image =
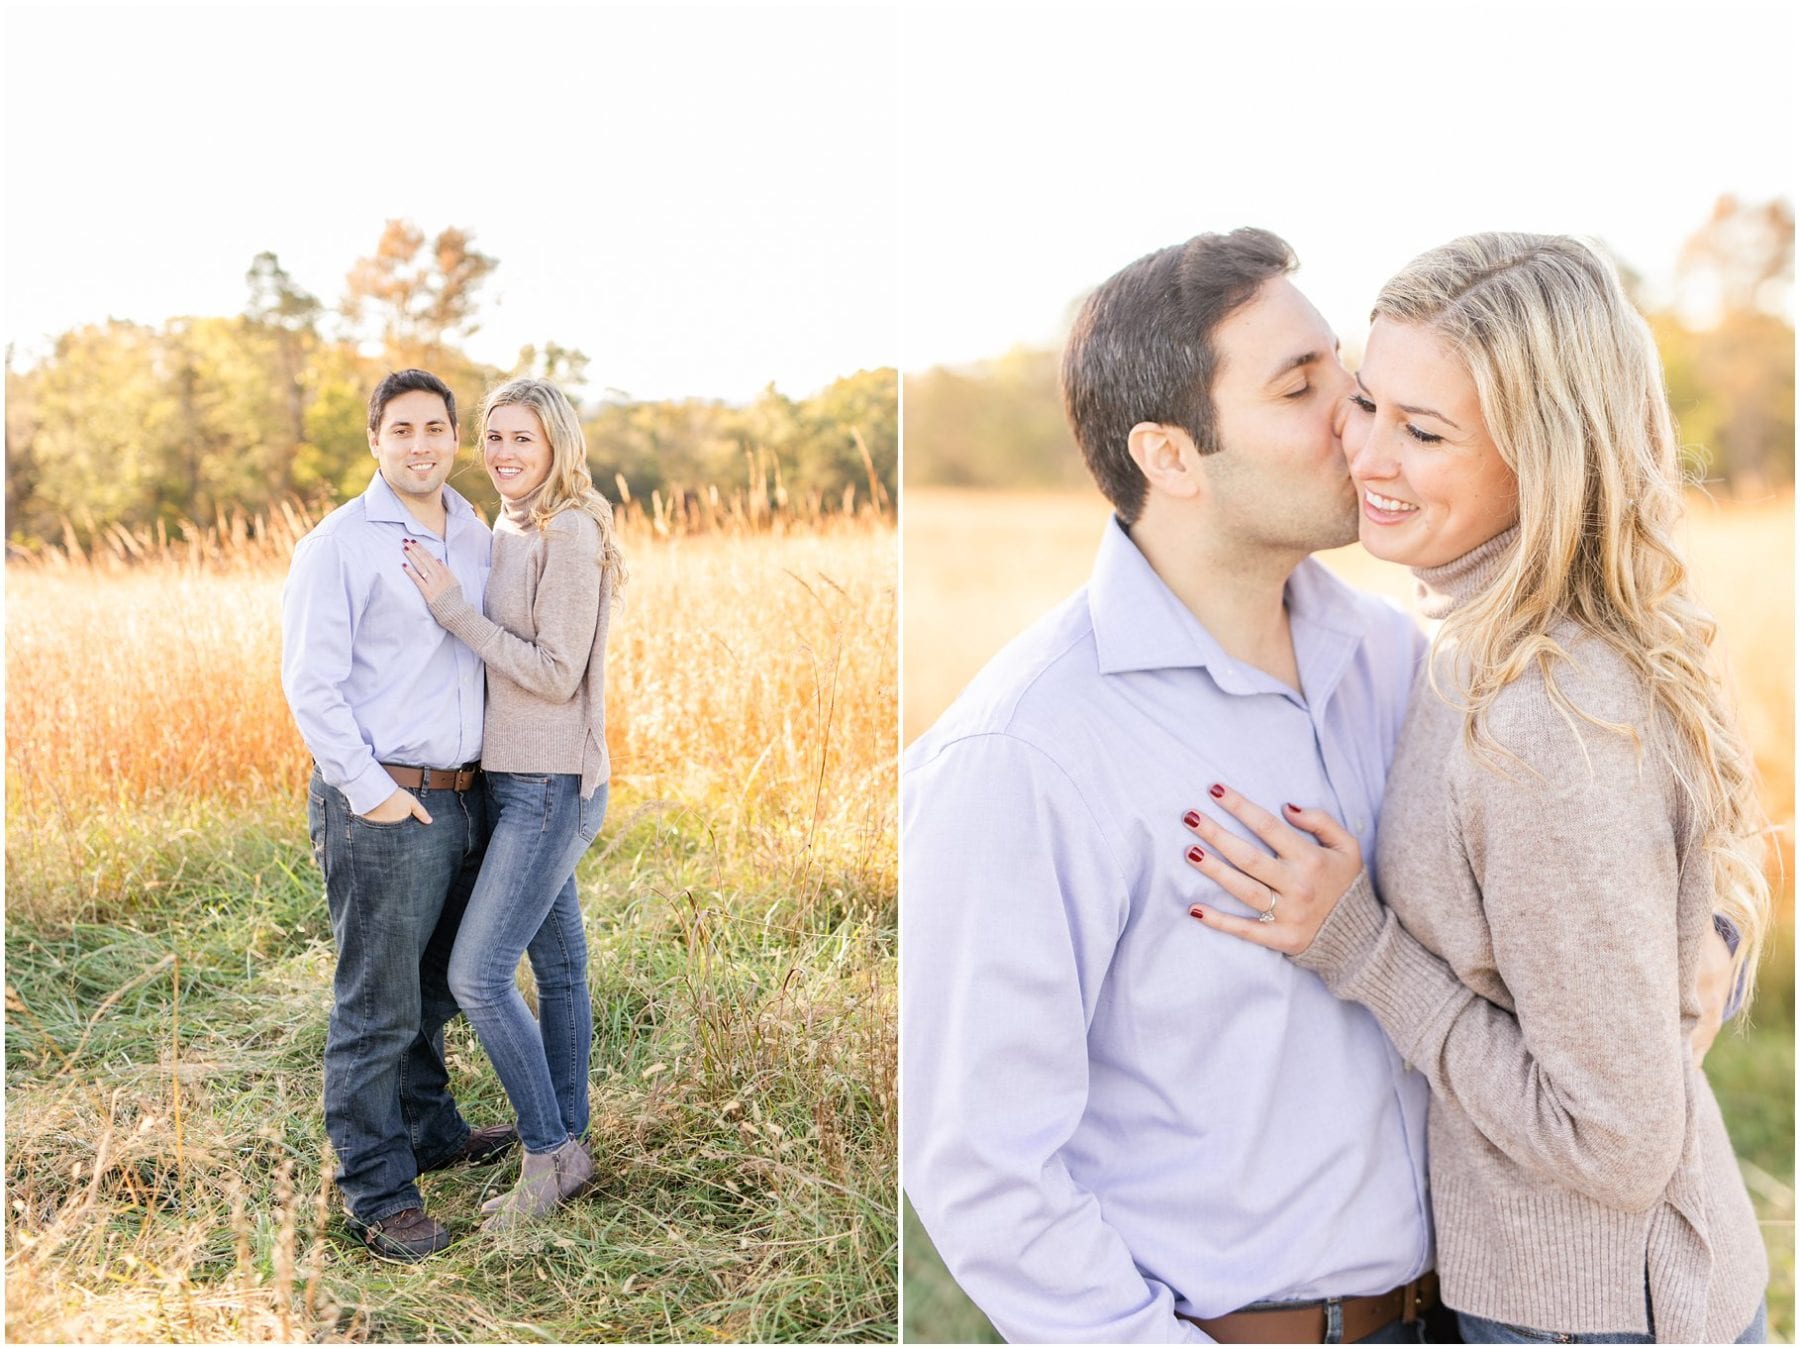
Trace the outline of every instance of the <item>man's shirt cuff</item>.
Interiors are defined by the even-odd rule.
[[[379,763],[371,763],[368,768],[340,787],[347,800],[352,811],[359,815],[366,815],[391,797],[397,789],[397,784]]]

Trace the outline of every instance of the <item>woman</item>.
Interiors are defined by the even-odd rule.
[[[1381,291],[1345,437],[1362,502],[1361,539],[1374,555],[1413,567],[1439,629],[1425,687],[1412,698],[1383,803],[1374,889],[1355,840],[1325,811],[1283,804],[1280,819],[1216,783],[1210,792],[1275,854],[1202,821],[1190,861],[1262,917],[1194,911],[1203,924],[1294,956],[1339,995],[1365,1004],[1434,1089],[1428,1142],[1442,1292],[1469,1342],[1761,1341],[1767,1261],[1716,1101],[1685,1040],[1700,1014],[1695,979],[1714,904],[1738,928],[1740,967],[1753,971],[1770,901],[1760,865],[1751,760],[1707,655],[1714,626],[1694,600],[1672,534],[1681,509],[1677,451],[1652,338],[1604,259],[1571,238],[1488,233],[1458,240],[1418,258]]]
[[[623,574],[610,505],[593,489],[579,420],[567,397],[547,381],[519,378],[492,391],[483,407],[484,462],[503,502],[495,529],[485,616],[468,603],[451,573],[420,549],[407,548],[405,565],[441,625],[479,653],[489,670],[483,760],[492,831],[482,870],[464,914],[449,964],[449,986],[486,1048],[515,1110],[524,1153],[521,1177],[512,1191],[484,1205],[490,1231],[553,1209],[588,1183],[594,1166],[581,1141],[588,1123],[588,1072],[593,1017],[586,979],[586,946],[574,877],[575,864],[600,829],[607,801],[608,758],[604,737],[604,656],[611,602]],[[538,1019],[534,1021],[514,981],[521,953],[529,956],[537,988]]]

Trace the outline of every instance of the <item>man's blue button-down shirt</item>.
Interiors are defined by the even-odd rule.
[[[1205,1341],[1174,1312],[1210,1318],[1259,1301],[1378,1294],[1420,1275],[1433,1259],[1425,1167],[1426,1083],[1403,1064],[1373,1017],[1279,955],[1204,928],[1187,915],[1192,904],[1249,912],[1185,863],[1184,811],[1198,808],[1244,834],[1209,798],[1207,785],[1222,780],[1270,809],[1288,801],[1325,807],[1353,830],[1372,859],[1381,792],[1424,641],[1409,617],[1384,601],[1354,591],[1308,560],[1290,578],[1285,595],[1303,692],[1229,656],[1161,581],[1116,521],[1108,527],[1090,584],[999,654],[907,754],[902,779],[903,1142],[906,1190],[954,1276],[1008,1339],[1035,1341]]]
[[[415,584],[402,569],[402,540],[409,537],[448,565],[472,605],[482,606],[489,567],[491,534],[464,498],[446,487],[446,537],[441,537],[418,523],[378,471],[364,494],[333,511],[297,545],[283,595],[283,688],[301,733],[326,782],[343,790],[353,811],[367,814],[393,794],[396,785],[380,764],[449,768],[480,758],[485,686],[482,659],[437,624]]]

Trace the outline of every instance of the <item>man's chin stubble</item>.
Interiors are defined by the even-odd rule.
[[[1360,502],[1354,500],[1348,511],[1326,522],[1322,522],[1307,546],[1309,552],[1318,552],[1346,546],[1357,541],[1359,537]]]

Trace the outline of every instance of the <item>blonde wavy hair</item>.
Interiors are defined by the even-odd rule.
[[[600,563],[611,591],[615,594],[624,583],[626,573],[611,504],[595,489],[587,463],[585,439],[577,412],[565,394],[549,381],[532,378],[515,378],[491,390],[485,398],[480,419],[484,441],[488,419],[497,408],[512,405],[528,407],[536,415],[551,449],[551,467],[530,516],[541,531],[556,514],[567,509],[580,510],[597,522],[601,541]]]
[[[1446,619],[1435,640],[1454,644],[1466,672],[1464,737],[1472,751],[1489,755],[1501,748],[1485,733],[1484,716],[1506,686],[1536,665],[1559,712],[1640,741],[1632,727],[1604,721],[1575,707],[1557,688],[1552,668],[1569,654],[1549,633],[1559,619],[1569,619],[1619,652],[1655,700],[1658,747],[1689,803],[1714,871],[1716,905],[1739,929],[1736,970],[1747,970],[1746,999],[1770,916],[1770,888],[1763,866],[1769,830],[1757,797],[1754,766],[1712,649],[1717,624],[1695,597],[1673,533],[1684,509],[1678,444],[1652,333],[1627,298],[1613,264],[1595,249],[1570,237],[1498,232],[1461,237],[1414,260],[1382,288],[1372,317],[1432,328],[1467,362],[1491,439],[1517,479],[1520,539],[1496,580]]]

